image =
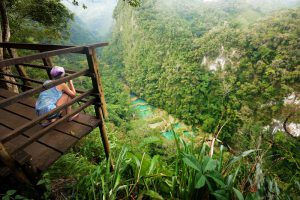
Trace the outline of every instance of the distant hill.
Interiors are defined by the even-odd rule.
[[[101,37],[97,35],[96,31],[90,30],[89,29],[87,26],[79,17],[75,17],[75,20],[72,22],[70,32],[70,43],[75,44],[88,44],[97,42],[101,41]]]

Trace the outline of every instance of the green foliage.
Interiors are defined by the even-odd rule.
[[[69,10],[62,4],[60,0],[19,0],[17,0],[7,2],[7,10],[10,23],[11,33],[11,41],[18,42],[28,42],[32,43],[37,42],[48,42],[68,37],[68,29],[69,31],[68,23],[73,17]]]
[[[267,196],[270,198],[292,198],[291,193],[284,193],[280,190],[276,181],[265,175],[256,160],[259,157],[258,150],[249,150],[229,159],[225,158],[226,152],[222,146],[220,148],[220,153],[212,158],[208,156],[208,149],[205,143],[197,146],[192,143],[188,144],[181,139],[174,133],[175,140],[173,145],[176,149],[176,158],[169,162],[163,161],[160,156],[156,155],[151,157],[144,152],[134,152],[124,146],[118,153],[114,161],[114,170],[110,172],[110,160],[92,164],[78,154],[67,154],[54,165],[49,172],[51,177],[59,177],[62,179],[73,176],[76,180],[72,186],[72,196],[78,199],[105,199],[136,198],[167,199],[171,198],[176,199],[202,199],[206,198],[227,199],[258,199]],[[253,166],[257,169],[253,172]]]
[[[125,73],[122,77],[133,91],[152,105],[162,108],[182,120],[187,124],[196,127],[200,126],[202,131],[214,134],[221,132],[219,137],[235,152],[242,152],[251,149],[261,148],[268,156],[263,156],[264,161],[261,167],[269,177],[275,178],[279,185],[280,189],[287,191],[288,185],[295,185],[293,180],[289,180],[293,175],[284,173],[280,168],[288,169],[298,177],[295,168],[299,171],[296,153],[300,143],[294,140],[286,144],[286,150],[282,149],[277,145],[270,149],[268,138],[274,137],[269,133],[264,132],[264,127],[272,123],[274,118],[282,120],[286,114],[282,111],[296,112],[297,108],[286,109],[283,102],[284,98],[292,92],[299,93],[299,60],[297,56],[299,49],[298,43],[299,33],[299,9],[293,9],[281,11],[270,14],[259,9],[252,2],[248,4],[235,1],[222,1],[217,4],[192,1],[143,1],[140,7],[134,9],[119,3],[115,10],[114,15],[116,22],[110,45],[104,52],[106,62],[125,69]],[[277,159],[272,153],[275,149],[280,152],[282,161],[278,165],[271,170],[267,167]],[[222,69],[211,70],[210,66],[217,58],[226,61]],[[230,190],[238,199],[242,198],[237,188]],[[199,175],[198,186],[202,186],[205,178]],[[223,191],[214,193],[219,198]],[[281,151],[290,152],[283,156]]]
[[[10,199],[19,200],[31,200],[21,195],[17,194],[17,191],[15,190],[9,190],[2,196],[2,200],[12,200]]]

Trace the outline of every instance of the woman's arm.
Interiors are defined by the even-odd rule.
[[[74,98],[76,95],[76,91],[73,84],[72,80],[71,79],[68,83],[68,85],[64,83],[62,86],[62,91],[68,95],[72,98]]]

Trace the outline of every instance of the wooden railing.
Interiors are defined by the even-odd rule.
[[[12,154],[16,153],[30,144],[36,141],[51,129],[59,123],[66,120],[77,113],[83,110],[89,106],[94,105],[96,117],[100,120],[99,128],[106,156],[108,159],[110,149],[105,127],[104,120],[105,116],[107,116],[106,103],[105,104],[104,94],[101,82],[95,48],[108,45],[108,43],[100,43],[84,46],[68,46],[55,45],[33,44],[0,43],[0,47],[4,49],[21,49],[36,50],[40,52],[22,57],[6,59],[7,60],[0,61],[0,68],[5,67],[22,66],[26,69],[27,67],[46,70],[48,72],[50,71],[52,66],[48,66],[52,63],[51,58],[53,56],[64,55],[72,53],[85,54],[89,68],[76,72],[73,70],[65,70],[68,75],[62,78],[53,81],[43,86],[43,80],[37,80],[33,78],[25,77],[21,74],[17,75],[14,74],[0,73],[2,77],[7,76],[22,80],[22,83],[12,81],[8,81],[3,78],[0,81],[16,85],[24,89],[22,93],[0,101],[0,108],[4,108],[15,103],[39,93],[43,91],[79,77],[85,76],[91,78],[92,82],[92,89],[85,91],[81,90],[79,95],[74,98],[69,102],[56,108],[50,112],[35,119],[15,129],[6,137],[0,139],[0,146],[4,148],[3,144],[39,123],[55,113],[59,112],[68,107],[80,101],[84,103],[70,113],[67,114],[41,130],[37,133],[25,143],[13,150]],[[45,65],[32,64],[31,61],[42,60]],[[40,84],[40,86],[35,87],[25,84],[30,83]]]

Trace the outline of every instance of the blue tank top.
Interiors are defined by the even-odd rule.
[[[35,107],[36,113],[38,116],[43,115],[47,113],[56,108],[56,104],[59,99],[60,99],[62,95],[62,91],[57,90],[56,86],[54,87],[53,87],[40,93],[40,94],[36,102]],[[50,81],[52,80],[48,80],[43,83],[45,84],[52,82]]]

